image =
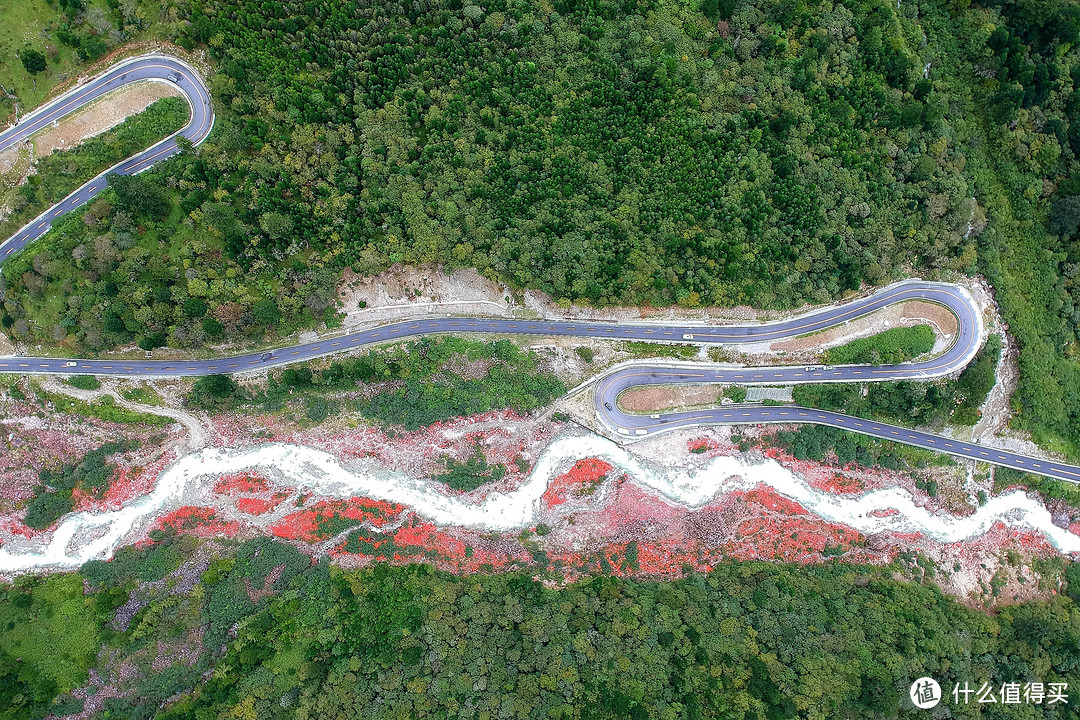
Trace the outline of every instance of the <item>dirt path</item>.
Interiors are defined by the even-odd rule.
[[[92,401],[104,395],[110,395],[120,407],[134,411],[168,417],[183,425],[188,430],[188,451],[197,450],[209,444],[209,434],[202,419],[193,414],[176,408],[148,405],[131,401],[120,395],[115,386],[115,380],[106,379],[99,390],[84,390],[67,385],[55,378],[49,377],[42,381],[42,385],[46,390],[85,401]]]

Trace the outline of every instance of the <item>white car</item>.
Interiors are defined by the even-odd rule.
[[[683,334],[682,337],[685,340],[692,340],[694,339],[694,335],[692,334]]]
[[[660,419],[660,415],[658,414],[653,414],[649,416],[652,419]]]
[[[78,363],[75,361],[69,361],[65,363],[67,367],[77,367]]]

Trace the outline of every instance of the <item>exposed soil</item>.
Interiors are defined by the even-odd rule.
[[[619,404],[621,409],[631,412],[643,413],[664,411],[672,409],[687,409],[692,407],[718,404],[722,395],[722,388],[718,385],[679,385],[677,386],[662,386],[635,388],[630,389],[620,395]]]
[[[349,327],[430,313],[444,313],[511,316],[510,295],[504,287],[483,277],[475,269],[458,269],[449,274],[437,267],[425,266],[414,267],[398,264],[377,275],[366,277],[359,276],[350,269],[345,269],[339,289],[340,308],[346,314],[345,325]]]
[[[807,351],[817,352],[849,342],[855,339],[872,335],[894,327],[928,324],[934,329],[940,344],[945,345],[957,333],[957,321],[954,315],[945,308],[934,303],[911,301],[892,306],[819,333],[772,343],[769,349],[803,355]]]
[[[171,84],[147,81],[125,86],[106,95],[80,110],[43,130],[32,138],[36,158],[44,158],[57,149],[69,149],[120,124],[125,119],[141,112],[154,102],[165,97],[184,97],[179,89]]]

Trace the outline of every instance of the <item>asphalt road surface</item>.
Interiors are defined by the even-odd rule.
[[[185,63],[165,55],[146,55],[124,61],[24,117],[19,123],[0,134],[0,152],[26,141],[30,136],[94,100],[127,84],[146,81],[159,81],[172,83],[182,91],[191,108],[191,116],[187,125],[177,133],[198,145],[211,132],[214,118],[209,92],[198,74]],[[107,173],[129,175],[141,172],[179,152],[175,135],[167,138],[95,177],[26,225],[0,246],[0,258],[5,258],[47,232],[56,218],[87,203],[107,186]]]
[[[710,345],[731,345],[790,337],[827,328],[904,300],[930,300],[949,307],[960,318],[958,336],[945,353],[927,362],[878,366],[837,366],[829,370],[798,367],[745,368],[734,371],[717,380],[764,384],[799,382],[834,382],[936,377],[964,368],[978,350],[979,318],[973,302],[966,292],[956,286],[919,281],[906,281],[837,307],[828,307],[796,318],[772,324],[737,326],[680,325],[552,320],[523,320],[494,318],[436,317],[398,322],[341,336],[270,351],[208,360],[96,360],[35,357],[0,357],[0,372],[86,374],[147,377],[172,377],[235,373],[308,360],[380,342],[439,333],[475,333],[509,335],[571,336],[618,340],[683,342]]]
[[[209,360],[162,360],[142,359],[74,360],[38,357],[0,357],[0,373],[87,374],[127,377],[173,377],[245,372],[311,359],[382,342],[437,333],[471,333],[586,337],[619,340],[682,342],[700,345],[734,345],[783,339],[820,331],[902,301],[923,300],[946,306],[958,318],[958,334],[945,352],[925,362],[878,366],[725,368],[673,366],[661,363],[626,367],[599,380],[594,400],[598,419],[617,437],[638,438],[666,430],[700,424],[817,423],[1073,482],[1080,482],[1080,468],[835,413],[794,406],[726,406],[715,409],[648,416],[623,413],[618,407],[617,396],[629,387],[678,383],[776,384],[924,379],[945,375],[965,367],[978,350],[982,319],[971,297],[959,286],[913,280],[892,285],[864,298],[783,321],[757,325],[708,326],[697,324],[616,323],[557,320],[534,321],[456,317],[436,317],[400,322],[342,336],[270,351]],[[151,55],[125,61],[25,117],[20,123],[0,134],[0,151],[22,142],[41,129],[87,103],[127,83],[149,80],[172,82],[183,91],[192,109],[190,123],[178,133],[198,145],[210,132],[214,118],[209,94],[199,75],[183,62],[167,56]],[[107,173],[135,174],[179,152],[174,135],[99,175],[0,244],[0,261],[47,232],[56,218],[86,203],[105,187]]]
[[[751,382],[765,382],[775,368],[744,368],[736,370],[695,370],[679,367],[657,367],[642,366],[622,369],[605,377],[598,384],[596,395],[597,414],[602,423],[614,434],[627,438],[636,438],[682,427],[715,424],[814,423],[873,436],[882,439],[934,450],[962,457],[1072,482],[1080,482],[1080,467],[1019,454],[976,443],[972,443],[828,411],[792,405],[763,406],[757,405],[728,405],[713,409],[649,415],[627,414],[619,409],[616,399],[621,392],[632,387],[684,383],[722,382],[739,383],[756,376]]]

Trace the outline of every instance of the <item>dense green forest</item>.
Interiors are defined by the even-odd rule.
[[[911,712],[908,689],[915,678],[931,674],[949,693],[954,683],[1063,682],[1079,687],[1080,609],[1073,603],[1080,577],[1074,566],[1049,571],[1069,582],[1065,592],[1049,601],[1003,607],[993,615],[972,610],[944,596],[932,585],[894,579],[914,564],[883,568],[827,564],[810,568],[762,563],[728,563],[707,574],[664,583],[601,576],[565,587],[547,587],[527,573],[457,577],[416,565],[343,571],[270,539],[252,540],[205,563],[191,560],[191,539],[167,537],[148,547],[124,549],[113,562],[90,562],[77,574],[22,579],[0,590],[0,715],[11,720],[77,712],[84,704],[69,693],[86,682],[89,668],[116,685],[96,718],[202,719],[467,717],[478,718],[718,718],[769,720],[784,718],[895,718]],[[1073,718],[1072,705],[952,705],[952,718]]]
[[[135,231],[114,228],[106,212],[96,228],[72,221],[40,246],[44,261],[6,269],[5,323],[25,322],[26,337],[64,341],[93,350],[139,338],[187,347],[245,333],[252,337],[326,320],[338,271],[345,265],[369,274],[400,261],[475,267],[512,285],[543,288],[564,302],[686,305],[748,303],[771,308],[826,301],[854,288],[908,275],[983,271],[991,280],[1020,347],[1022,421],[1042,441],[1080,438],[1080,366],[1072,360],[1078,322],[1080,186],[1075,177],[1080,97],[1074,87],[1080,8],[1076,2],[949,0],[734,1],[494,0],[481,5],[454,0],[396,4],[323,0],[170,0],[170,12],[188,19],[175,39],[186,47],[206,45],[217,66],[211,84],[219,116],[212,140],[144,177],[167,194],[169,213],[138,217]],[[108,267],[153,266],[160,257],[177,272],[144,272],[137,294],[109,296]],[[78,284],[67,270],[50,275],[78,246],[88,250],[100,238],[106,257],[83,259]],[[80,283],[106,300],[87,309],[70,306]]]

